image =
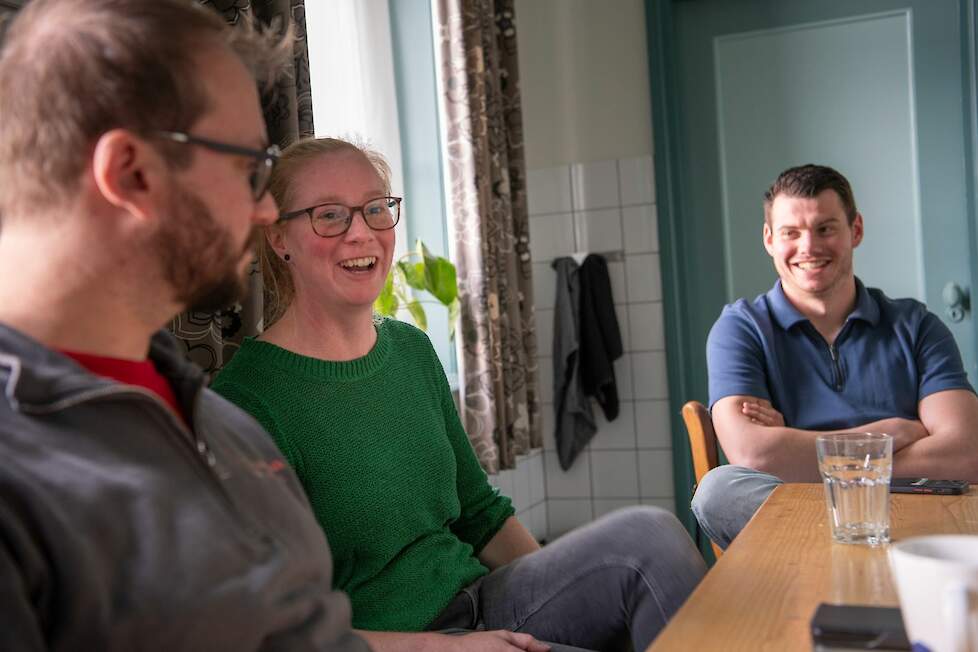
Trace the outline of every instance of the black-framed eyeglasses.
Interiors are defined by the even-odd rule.
[[[337,203],[326,203],[280,214],[278,222],[286,221],[307,214],[314,232],[321,237],[337,237],[347,232],[352,224],[353,216],[359,211],[369,228],[379,231],[393,229],[399,219],[402,197],[384,196],[371,199],[360,206],[352,207]]]
[[[250,148],[194,136],[183,132],[163,131],[154,132],[158,135],[177,143],[201,146],[220,153],[249,157],[256,161],[256,166],[251,172],[248,180],[254,201],[260,201],[268,189],[272,171],[281,153],[279,147],[273,144],[263,150]]]

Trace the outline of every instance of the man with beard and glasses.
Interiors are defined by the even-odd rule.
[[[818,482],[815,437],[833,431],[883,432],[893,436],[893,476],[951,478],[978,481],[978,439],[972,430],[978,419],[978,400],[969,382],[953,336],[939,318],[914,299],[891,299],[875,288],[866,288],[853,272],[853,251],[863,240],[864,226],[848,180],[833,168],[807,164],[783,171],[764,196],[763,242],[780,278],[772,290],[750,301],[742,299],[725,307],[710,333],[707,346],[711,414],[719,442],[731,463],[708,472],[697,489],[691,508],[711,540],[725,548],[780,482]]]
[[[242,261],[250,262],[256,255],[259,231],[253,227],[243,245],[233,239],[230,233],[218,222],[203,200],[190,190],[176,186],[170,190],[174,205],[166,209],[170,218],[161,222],[155,249],[160,258],[165,277],[171,286],[177,289],[179,302],[196,310],[208,312],[223,308],[239,300],[247,290],[246,268],[239,266]]]
[[[265,190],[278,150],[268,145],[255,80],[274,76],[291,50],[290,38],[273,38],[246,25],[232,31],[213,11],[183,0],[33,0],[11,24],[0,59],[0,485],[0,648],[7,650],[367,650],[367,645],[351,632],[349,599],[332,589],[332,564],[327,543],[294,474],[258,423],[206,388],[203,372],[187,362],[172,336],[158,330],[180,310],[220,308],[240,295],[250,263],[255,227],[274,222],[278,208]]]

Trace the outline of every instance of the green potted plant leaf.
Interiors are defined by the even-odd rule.
[[[404,254],[391,267],[384,287],[374,304],[375,312],[383,316],[394,317],[402,306],[407,310],[418,327],[427,332],[427,316],[422,304],[430,301],[421,301],[414,296],[414,291],[425,291],[448,308],[449,328],[450,337],[454,337],[455,327],[459,313],[458,289],[455,266],[446,258],[432,254],[422,242],[418,239],[415,249]]]

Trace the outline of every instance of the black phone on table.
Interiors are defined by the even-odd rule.
[[[958,495],[966,493],[969,489],[969,482],[964,480],[949,480],[922,478],[892,478],[890,485],[890,493],[908,493],[950,495]]]
[[[817,608],[811,620],[812,639],[816,649],[829,650],[842,648],[860,650],[868,649],[877,650],[910,650],[911,646],[906,635],[899,607],[889,607],[822,604]]]

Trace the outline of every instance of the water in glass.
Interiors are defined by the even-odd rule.
[[[859,460],[847,455],[827,455],[819,459],[819,470],[824,482],[826,501],[832,536],[837,541],[844,543],[856,543],[877,545],[889,542],[889,486],[892,469],[892,457],[884,456],[873,459],[870,455]]]

